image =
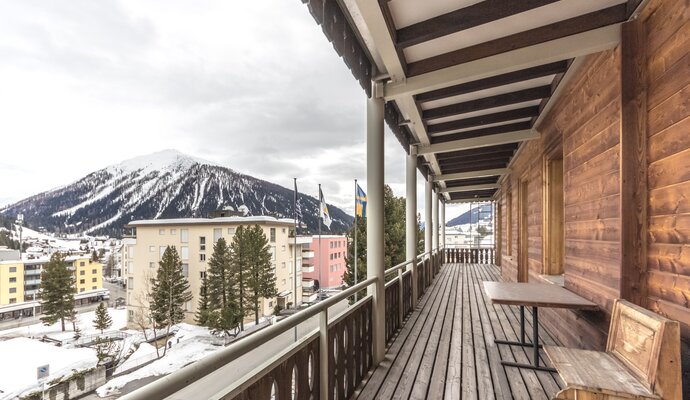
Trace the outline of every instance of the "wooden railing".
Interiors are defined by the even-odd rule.
[[[283,333],[314,316],[320,315],[320,328],[298,341],[282,354],[267,362],[250,377],[232,384],[221,398],[226,399],[315,399],[319,398],[340,399],[350,398],[373,365],[373,342],[375,337],[373,316],[374,306],[373,296],[368,295],[351,305],[348,310],[332,320],[328,320],[328,307],[346,299],[378,282],[378,277],[372,277],[273,325],[193,364],[125,396],[128,399],[155,399],[164,398]],[[405,319],[413,310],[413,278],[415,270],[418,277],[418,294],[420,298],[439,271],[444,258],[444,251],[440,250],[430,254],[426,253],[384,271],[384,277],[397,276],[385,284],[385,342],[390,341],[401,327]]]
[[[495,248],[445,248],[445,258],[447,263],[463,263],[486,264],[495,264]]]

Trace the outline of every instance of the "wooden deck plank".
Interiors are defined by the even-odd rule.
[[[528,396],[527,391],[522,380],[519,372],[512,369],[506,370],[501,364],[502,359],[500,346],[494,343],[494,339],[505,340],[505,336],[500,328],[497,333],[494,327],[499,325],[496,314],[489,311],[490,305],[482,288],[475,282],[475,291],[478,301],[478,308],[482,323],[483,335],[493,382],[494,386],[495,396],[498,399],[510,398],[512,392],[508,377],[510,376],[510,381],[517,385],[522,382],[523,385],[515,389],[516,392],[524,397]]]
[[[562,387],[562,383],[558,377],[559,374],[539,371],[535,373],[540,382],[546,394],[559,391]],[[532,311],[527,306],[525,309],[525,322],[526,340],[532,342]],[[510,313],[508,314],[512,325],[516,328],[516,333],[519,333],[519,314],[518,307],[509,307]],[[540,343],[551,345],[556,343],[550,335],[547,330],[542,327],[539,331],[539,335]],[[549,360],[542,348],[539,353],[541,365],[547,365]],[[531,360],[533,357],[533,349],[524,347],[522,349],[527,357]],[[487,271],[485,266],[483,271]]]
[[[469,279],[465,279],[462,290],[463,305],[462,326],[462,399],[477,399],[477,380],[475,364],[474,347],[474,339],[472,331],[472,327],[471,310],[469,298],[469,287],[472,280],[470,275],[466,275]],[[458,268],[462,270],[465,275],[468,271],[461,264]]]
[[[400,330],[394,337],[393,341],[387,349],[386,357],[383,362],[379,365],[368,380],[362,385],[362,389],[359,391],[358,398],[367,399],[371,399],[375,398],[390,374],[394,364],[399,358],[403,356],[401,350],[410,339],[414,339],[422,326],[418,322],[424,322],[428,316],[428,310],[433,304],[440,294],[438,290],[427,290],[418,303],[416,308],[413,313],[409,316]],[[433,286],[441,284],[446,273],[451,271],[443,271]],[[396,379],[396,384],[399,376],[395,377],[391,376],[391,379]]]
[[[462,360],[462,328],[462,316],[464,305],[462,294],[464,293],[462,289],[465,278],[465,273],[461,272],[459,279],[458,286],[454,295],[457,305],[453,313],[454,324],[452,328],[450,345],[451,351],[448,358],[444,395],[444,399],[459,399],[461,394]]]
[[[502,366],[500,360],[527,363],[531,362],[532,349],[515,346],[495,345],[494,339],[517,340],[519,335],[519,315],[517,307],[493,305],[484,292],[482,282],[488,280],[501,281],[499,268],[493,265],[465,264],[445,264],[417,307],[393,339],[383,363],[375,370],[359,392],[358,399],[424,399],[429,398],[464,399],[549,399],[563,386],[558,377],[548,373]],[[540,329],[540,340],[546,344],[556,343],[545,329]],[[531,338],[531,312],[526,312],[526,337]],[[541,354],[541,359],[547,364],[546,356]]]
[[[444,332],[451,332],[453,313],[455,298],[453,295],[457,290],[458,278],[462,273],[456,268],[452,277],[450,290],[444,294],[444,298],[433,326],[427,326],[431,333],[425,349],[417,348],[417,352],[423,355],[418,371],[417,376],[412,379],[413,385],[410,398],[437,398],[442,397],[443,393],[436,392],[434,396],[429,396],[430,383],[434,382],[432,375],[436,378],[438,387],[443,388],[446,374],[450,335],[443,335]],[[442,345],[445,338],[447,345]]]
[[[441,293],[441,300],[436,309],[430,311],[432,318],[424,325],[421,333],[413,348],[411,348],[411,354],[408,361],[409,367],[405,369],[399,381],[392,399],[407,399],[412,398],[412,390],[416,383],[422,369],[430,369],[433,364],[433,356],[435,356],[437,343],[439,338],[438,333],[442,325],[442,317],[445,313],[452,288],[455,286],[455,278],[459,271],[456,269],[449,274],[449,280]],[[419,398],[426,398],[426,386],[424,386]],[[427,353],[431,353],[431,358],[426,357]],[[382,396],[387,395],[383,391]],[[423,362],[427,360],[426,364]]]
[[[512,311],[510,306],[498,305],[491,305],[496,309],[507,340],[512,341],[519,341],[519,321],[514,321],[510,318]],[[508,369],[513,368],[518,369],[528,390],[530,398],[535,399],[548,399],[538,378],[535,371],[526,369],[511,367],[505,367]],[[530,360],[524,348],[517,346],[508,346],[513,356],[509,361],[525,364],[531,364]],[[481,266],[476,266],[474,271],[479,274],[485,273]],[[488,279],[489,275],[484,275],[483,278]]]
[[[432,301],[427,301],[422,309],[414,311],[422,316],[415,321],[408,335],[404,336],[404,341],[399,348],[395,358],[386,372],[387,374],[385,378],[381,383],[375,394],[376,398],[392,398],[393,395],[413,353],[412,350],[415,346],[421,335],[424,327],[435,315],[443,296],[446,286],[450,284],[450,279],[447,277],[453,272],[449,269],[444,269],[425,294],[430,296]],[[418,366],[410,364],[410,368],[416,369]],[[373,398],[375,397],[361,397],[364,398]],[[395,343],[400,339],[396,338]]]

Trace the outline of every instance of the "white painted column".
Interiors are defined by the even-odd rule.
[[[432,211],[432,187],[431,176],[425,183],[425,248],[425,253],[432,251],[432,234],[433,230]]]
[[[439,245],[439,197],[437,191],[433,189],[432,194],[432,210],[433,226],[432,249],[437,252]]]
[[[406,161],[406,260],[413,260],[413,263],[407,266],[407,270],[412,270],[412,299],[413,307],[416,306],[418,296],[417,277],[418,272],[416,267],[417,247],[418,240],[417,235],[417,150],[416,146],[410,146],[410,151]]]
[[[385,357],[385,293],[384,270],[384,256],[383,252],[384,244],[384,203],[383,199],[384,179],[384,99],[375,97],[377,92],[374,86],[373,95],[367,101],[367,240],[367,278],[378,277],[378,282],[374,285],[368,287],[368,293],[373,295],[373,356],[374,366],[378,365]]]
[[[442,203],[441,201],[440,216],[440,227],[441,239],[440,243],[441,247],[445,248],[446,242],[445,228],[446,224],[446,218],[445,216],[446,204],[444,200]]]

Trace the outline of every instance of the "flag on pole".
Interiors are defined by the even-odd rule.
[[[301,208],[298,201],[298,197],[299,193],[297,187],[296,179],[295,178],[294,183],[295,198],[294,201],[294,209],[295,217],[298,222],[299,223],[303,218]]]
[[[327,206],[324,196],[320,188],[319,189],[320,212],[320,216],[322,220],[324,225],[328,227],[330,230],[330,226],[332,222]]]
[[[365,219],[366,215],[367,199],[366,194],[361,187],[357,183],[356,190],[356,215]]]

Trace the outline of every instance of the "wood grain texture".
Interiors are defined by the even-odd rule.
[[[621,102],[620,159],[620,182],[621,226],[620,230],[621,252],[620,292],[621,298],[628,300],[635,304],[644,306],[647,295],[646,275],[647,267],[647,202],[647,86],[646,64],[647,58],[645,42],[646,29],[641,20],[637,19],[623,24],[621,46]]]

